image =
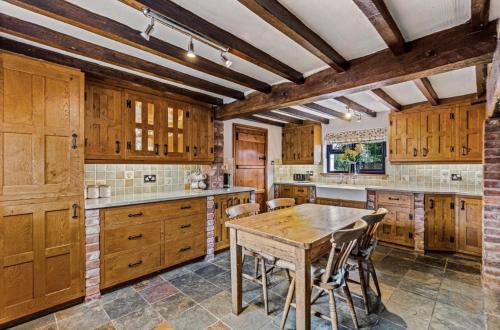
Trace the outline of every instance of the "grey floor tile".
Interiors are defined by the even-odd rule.
[[[214,277],[222,273],[227,272],[227,270],[217,266],[213,264],[209,264],[194,271],[197,275],[204,277],[205,279],[209,279]]]
[[[458,271],[471,274],[480,274],[481,272],[481,265],[479,262],[469,261],[461,261],[457,262],[457,260],[452,261],[448,260],[446,267],[446,269],[456,271]]]
[[[207,279],[208,281],[225,290],[230,291],[231,289],[231,275],[230,271],[226,271],[226,272],[221,273],[211,278]]]
[[[188,263],[190,264],[185,265],[186,268],[192,271],[196,271],[198,269],[206,266],[210,264],[212,264],[211,263],[202,259],[201,259],[194,262]]]
[[[486,319],[487,329],[500,329],[500,317],[498,316],[493,315],[489,314],[486,314]]]
[[[160,274],[160,277],[165,280],[168,281],[173,279],[177,277],[191,272],[192,271],[188,269],[187,266],[183,266],[171,269],[170,269]]]
[[[181,313],[178,317],[171,320],[167,320],[172,327],[177,330],[186,330],[201,329],[205,329],[213,324],[217,322],[217,319],[210,313],[202,307],[197,305]]]
[[[475,329],[479,330],[485,328],[485,321],[483,313],[473,313],[455,308],[445,304],[438,302],[435,307],[432,319],[430,323],[430,329],[441,330],[449,329],[460,330],[471,330]]]
[[[49,314],[39,318],[23,323],[11,328],[13,330],[25,330],[38,329],[42,328],[47,329],[51,327],[52,326],[55,330],[56,326],[55,324],[56,322],[55,315],[53,314]]]
[[[101,305],[97,302],[83,304],[70,308],[57,313],[56,314],[58,328],[62,330],[68,329],[90,329],[92,330],[110,322],[110,319]]]
[[[498,317],[500,317],[500,292],[497,290],[493,290],[485,288],[483,288],[483,295],[484,299],[485,311],[490,314],[492,314]]]
[[[235,330],[243,329],[248,330],[260,329],[269,322],[273,322],[271,318],[265,315],[264,310],[252,304],[245,308],[243,310],[241,314],[237,316],[231,313],[221,320]]]
[[[114,300],[108,303],[102,305],[102,306],[111,319],[114,320],[132,312],[135,311],[146,308],[149,304],[137,293],[135,293],[130,295],[121,297]]]
[[[198,302],[202,301],[224,290],[216,286],[200,276],[193,273],[185,274],[171,280],[171,283],[178,289],[189,296],[194,300]]]
[[[100,304],[105,304],[111,302],[111,301],[122,297],[126,297],[131,295],[135,293],[135,290],[131,287],[133,286],[127,286],[102,294],[100,299],[99,300]]]
[[[397,275],[403,276],[410,268],[410,267],[415,265],[416,263],[410,260],[405,259],[396,257],[391,255],[388,255],[378,262],[374,262],[376,269],[382,272]]]
[[[184,294],[179,292],[169,297],[164,299],[157,302],[152,305],[153,309],[159,313],[163,318],[167,320],[176,318],[183,312],[188,309],[193,307],[197,303],[189,297]]]
[[[228,257],[223,257],[221,258],[216,258],[211,262],[214,264],[218,266],[227,270],[230,270],[230,258]]]
[[[402,249],[391,249],[393,250],[389,252],[388,255],[396,257],[410,260],[414,261],[417,257],[417,253],[413,251]]]
[[[440,258],[427,255],[417,255],[416,260],[416,262],[422,263],[430,266],[443,267],[446,265],[446,259],[444,258]]]
[[[114,325],[117,330],[135,330],[139,329],[144,330],[152,330],[156,328],[162,321],[163,323],[163,319],[152,307],[148,307],[130,313],[124,316],[113,321]]]
[[[476,274],[472,274],[460,272],[455,271],[447,269],[444,274],[444,278],[451,280],[462,282],[478,287],[482,287],[482,283],[481,276]]]
[[[431,299],[435,299],[439,292],[440,282],[435,283],[431,282],[424,283],[424,282],[411,279],[405,276],[400,283],[398,288],[410,292],[415,293],[420,295]]]
[[[396,289],[391,298],[385,306],[385,310],[379,315],[383,318],[405,327],[426,328],[430,321],[434,307],[435,301],[431,299],[412,293],[397,289]]]
[[[232,309],[231,295],[228,291],[223,291],[199,303],[202,306],[217,317],[222,318],[231,313]]]
[[[484,309],[483,301],[482,297],[472,297],[469,295],[465,295],[457,291],[453,290],[449,290],[442,287],[439,292],[437,299],[438,302],[451,306],[458,309],[465,310],[471,312],[482,312]]]
[[[230,327],[220,320],[217,321],[217,322],[209,326],[206,330],[231,330]]]

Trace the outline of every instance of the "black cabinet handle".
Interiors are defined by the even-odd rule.
[[[191,205],[185,205],[180,207],[181,211],[183,209],[190,209],[191,207]]]
[[[140,213],[132,213],[128,214],[128,217],[132,218],[133,217],[139,217],[143,216],[143,212],[138,212]]]
[[[428,149],[426,148],[422,148],[422,154],[425,158],[428,154]]]
[[[168,153],[168,145],[166,144],[164,144],[163,148],[164,146],[164,155],[167,155]]]
[[[120,141],[115,141],[115,153],[119,154],[120,152]]]
[[[179,252],[185,252],[191,250],[191,249],[190,245],[189,247],[185,247],[180,249]]]
[[[197,155],[197,146],[193,146],[193,150],[195,158]]]
[[[144,261],[140,260],[134,263],[129,263],[128,266],[129,268],[133,268],[138,266],[142,264],[143,262]]]
[[[297,158],[300,159],[301,157],[300,158],[300,153],[298,153]]]
[[[77,149],[77,139],[78,135],[75,133],[73,133],[72,136],[72,149]]]
[[[139,239],[143,237],[143,236],[142,232],[141,234],[129,236],[128,239],[129,240],[135,240]]]
[[[387,199],[392,200],[398,201],[400,199],[398,198],[390,197]]]
[[[468,152],[467,148],[468,150],[468,148],[464,146],[462,146],[462,156],[466,156]]]
[[[78,204],[74,203],[73,205],[72,203],[72,219],[78,219]]]
[[[299,189],[296,191],[300,192],[304,192],[304,190],[303,189]]]
[[[435,205],[435,203],[433,199],[430,199],[430,209],[433,209]]]
[[[461,202],[461,210],[465,210],[465,202],[463,199]]]
[[[413,151],[413,156],[416,157],[417,157],[418,153],[418,149],[416,148],[414,148]]]
[[[191,224],[184,224],[180,226],[181,229],[190,228],[191,226]]]

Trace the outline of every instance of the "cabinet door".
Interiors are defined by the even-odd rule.
[[[80,197],[74,198],[67,197],[56,200],[47,200],[37,203],[31,203],[26,201],[6,202],[0,204],[0,268],[0,323],[27,315],[83,296],[83,269],[84,261],[83,256],[82,239],[84,234],[83,229],[82,209],[83,201]],[[78,208],[73,210],[73,204]]]
[[[401,207],[393,205],[377,205],[378,208],[382,207],[387,209],[388,213],[384,218],[378,230],[377,236],[380,240],[397,244],[413,247],[414,245],[414,237],[413,239],[414,227],[413,214],[411,209],[405,207]]]
[[[9,54],[3,53],[0,55],[1,63],[0,92],[3,99],[0,105],[0,200],[25,199],[35,197],[51,197],[63,195],[81,195],[83,180],[83,74],[77,70]]]
[[[283,164],[288,164],[293,163],[294,159],[293,146],[293,130],[291,129],[283,129],[282,140],[282,160]]]
[[[213,161],[214,155],[214,147],[213,114],[209,108],[197,106],[192,106],[190,111],[191,139],[191,150],[190,159],[194,161]]]
[[[455,221],[454,198],[451,196],[427,195],[425,197],[425,225],[426,247],[429,249],[450,251],[454,251],[456,248],[455,235]]]
[[[158,99],[147,95],[128,93],[125,93],[126,114],[127,144],[126,159],[138,160],[159,159],[160,121],[163,103]]]
[[[121,90],[104,87],[88,83],[85,89],[85,159],[124,159],[123,128],[121,102]]]
[[[280,185],[279,188],[279,197],[282,198],[292,198],[294,197],[293,186],[291,185]]]
[[[300,163],[308,164],[313,163],[314,155],[314,140],[313,142],[314,134],[313,125],[307,125],[309,126],[300,127],[297,132],[299,137],[298,144],[298,153],[297,158]]]
[[[458,251],[461,252],[477,255],[481,255],[482,249],[482,212],[483,206],[482,199],[478,198],[457,198],[458,205]]]
[[[168,160],[173,160],[178,161],[189,160],[189,114],[188,105],[183,103],[177,102],[167,101],[167,105],[161,115],[162,141],[162,158]]]
[[[457,144],[459,148],[458,160],[478,161],[477,162],[482,161],[483,147],[484,123],[484,105],[479,105],[477,106],[462,106],[459,111],[458,132],[457,136],[458,140]]]
[[[438,110],[424,111],[420,113],[420,149],[419,154],[422,161],[428,160],[431,161],[435,161],[454,160],[456,155],[455,138],[456,111],[455,111],[454,107]]]
[[[391,161],[415,161],[419,160],[419,113],[399,113],[395,114],[391,114],[389,131],[390,135],[389,142],[389,157]]]

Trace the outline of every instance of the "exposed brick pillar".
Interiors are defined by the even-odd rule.
[[[214,219],[215,221],[214,213],[215,209],[214,200],[214,196],[208,196],[207,199],[207,236],[206,234],[207,240],[207,253],[204,259],[208,261],[214,259],[214,242],[215,244],[214,235]]]
[[[91,300],[96,299],[100,297],[100,259],[99,238],[100,228],[99,210],[85,210],[85,255],[86,259],[85,276],[85,300]]]
[[[500,117],[488,119],[485,124],[484,155],[484,206],[483,229],[483,285],[491,289],[500,290]]]
[[[425,250],[425,216],[424,199],[425,195],[420,193],[416,193],[418,194],[414,194],[414,216],[413,214],[414,222],[414,247],[415,251],[424,252]]]
[[[223,187],[223,174],[224,152],[223,150],[224,146],[224,135],[223,137],[224,126],[222,121],[214,121],[214,161],[211,167],[212,171],[215,171],[214,175],[210,175],[208,178],[208,189],[219,189]]]
[[[376,209],[375,208],[375,204],[376,192],[372,190],[368,190],[367,193],[367,209],[372,210]]]

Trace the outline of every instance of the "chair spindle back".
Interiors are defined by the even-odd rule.
[[[246,217],[258,214],[260,210],[260,205],[257,203],[248,203],[244,204],[241,204],[230,207],[226,209],[226,213],[229,219],[232,220]]]
[[[266,202],[269,211],[280,210],[278,209],[283,209],[295,206],[295,199],[291,198],[275,198],[277,199],[273,199]]]
[[[364,235],[358,240],[358,247],[361,251],[365,250],[369,248],[381,222],[388,212],[388,210],[384,208],[380,208],[372,214],[367,215],[362,217],[363,220],[367,222],[368,226],[366,231]]]

